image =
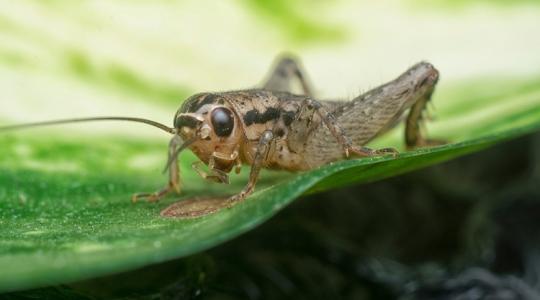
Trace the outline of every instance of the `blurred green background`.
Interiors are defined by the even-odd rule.
[[[441,70],[441,89],[453,82],[481,78],[531,77],[540,73],[540,22],[540,6],[537,1],[357,1],[321,1],[309,0],[287,1],[244,0],[234,1],[2,1],[0,15],[0,87],[2,94],[0,118],[5,123],[21,122],[68,117],[102,115],[128,115],[148,117],[169,124],[181,101],[194,92],[227,90],[251,87],[260,82],[276,56],[284,51],[300,55],[320,98],[348,98],[391,79],[419,60],[428,60]],[[131,124],[92,124],[62,129],[112,133],[161,138],[153,129],[140,128],[135,133]],[[435,101],[436,106],[446,105]]]
[[[517,126],[510,120],[496,122],[500,118],[538,110],[540,99],[540,1],[449,1],[406,0],[402,1],[305,0],[171,1],[16,1],[0,0],[0,123],[7,124],[65,118],[110,115],[143,117],[169,124],[182,101],[193,93],[251,88],[260,83],[277,55],[286,52],[299,56],[320,99],[348,99],[393,78],[418,61],[427,59],[442,72],[433,103],[435,120],[427,129],[458,141],[491,132],[486,126]],[[297,202],[268,223],[244,236],[208,251],[132,273],[5,295],[5,298],[99,299],[110,298],[219,298],[392,299],[447,299],[428,288],[474,266],[485,267],[486,274],[469,276],[490,287],[512,286],[489,272],[522,277],[526,260],[517,249],[523,242],[501,243],[512,249],[506,257],[498,252],[497,224],[506,224],[498,206],[504,199],[531,200],[533,208],[517,206],[520,214],[537,211],[538,188],[534,188],[540,169],[538,136],[530,136],[482,154],[379,183],[315,195]],[[167,202],[155,206],[126,206],[129,193],[154,189],[163,183],[162,168],[168,136],[154,129],[134,124],[92,123],[40,129],[3,137],[0,152],[0,199],[8,199],[0,204],[0,261],[18,276],[0,273],[4,285],[25,272],[16,273],[19,254],[30,253],[45,265],[51,262],[46,254],[65,251],[89,261],[112,250],[121,258],[125,247],[153,249],[181,243],[184,227],[155,218]],[[130,268],[111,258],[111,270],[88,271],[82,267],[76,280],[164,261],[163,251],[155,254],[133,259]],[[187,192],[231,193],[244,183],[245,173],[233,180],[233,188],[208,185],[188,170],[185,174]],[[49,279],[46,272],[19,281],[16,288],[42,286]],[[261,190],[268,185],[293,175],[265,173]],[[536,231],[515,225],[525,241],[535,241]],[[376,145],[400,145],[401,130]],[[66,282],[67,275],[56,272],[51,283]],[[185,152],[182,163],[184,169],[196,158]],[[523,252],[540,253],[534,243]],[[519,233],[501,231],[508,240]],[[518,257],[522,263],[502,264]]]

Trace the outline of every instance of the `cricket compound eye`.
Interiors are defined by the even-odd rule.
[[[222,107],[218,107],[213,110],[211,114],[211,119],[212,125],[217,136],[222,137],[226,137],[231,134],[234,127],[234,119],[232,113],[229,109]]]

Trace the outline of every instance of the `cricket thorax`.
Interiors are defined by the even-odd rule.
[[[307,97],[283,92],[268,91],[259,89],[225,93],[226,99],[235,109],[241,117],[240,121],[244,127],[245,140],[240,149],[241,158],[243,163],[249,164],[253,163],[254,158],[259,141],[264,132],[271,131],[274,137],[273,141],[269,146],[269,150],[262,163],[266,168],[296,171],[310,169],[303,158],[302,152],[303,146],[298,144],[298,142],[304,143],[298,139],[299,135],[306,133],[309,127],[297,128],[293,124],[299,117],[303,104]]]
[[[188,140],[197,134],[200,138],[189,147],[205,164],[213,164],[213,167],[222,171],[229,172],[236,163],[252,164],[254,159],[259,141],[265,131],[272,131],[275,138],[271,144],[268,154],[263,161],[265,168],[284,169],[294,171],[310,169],[310,166],[304,161],[303,153],[305,138],[321,122],[311,113],[306,113],[302,105],[307,97],[283,92],[278,92],[258,89],[217,93],[204,93],[195,95],[187,99],[175,117],[175,126],[184,140]],[[231,124],[216,124],[221,114],[223,121],[230,120]]]

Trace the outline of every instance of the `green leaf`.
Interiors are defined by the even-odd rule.
[[[165,159],[166,140],[160,143],[120,138],[65,136],[58,135],[59,131],[41,130],[0,136],[0,271],[0,291],[10,291],[68,282],[133,269],[150,264],[195,253],[229,240],[259,225],[303,194],[323,191],[345,185],[362,183],[396,175],[481,150],[494,144],[538,130],[540,126],[540,86],[537,79],[530,81],[486,81],[442,88],[435,94],[434,103],[438,108],[436,115],[438,119],[429,126],[430,137],[450,139],[453,143],[438,147],[401,153],[398,158],[386,157],[359,159],[337,162],[312,171],[295,175],[283,172],[264,172],[257,191],[243,203],[197,219],[174,219],[160,217],[160,211],[176,201],[174,196],[156,204],[146,203],[130,204],[130,195],[134,192],[153,191],[167,180],[160,172]],[[197,158],[186,152],[182,157],[182,174],[185,188],[183,197],[232,194],[239,190],[246,181],[246,169],[228,186],[206,183],[189,170],[189,164]],[[376,142],[374,146],[401,145],[402,128],[398,128]]]

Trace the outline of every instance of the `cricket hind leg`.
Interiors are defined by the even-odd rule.
[[[364,145],[390,129],[401,120],[405,119],[405,143],[408,148],[438,144],[442,143],[438,141],[425,139],[421,133],[421,125],[424,120],[423,115],[432,95],[439,78],[439,73],[434,66],[426,62],[420,62],[410,68],[396,79],[367,92],[332,111],[339,123],[356,145]],[[324,132],[318,134],[323,136]]]
[[[395,148],[389,148],[373,149],[363,146],[358,145],[354,145],[351,139],[345,132],[342,127],[338,124],[338,120],[320,103],[312,99],[307,99],[305,104],[309,107],[313,107],[322,120],[324,124],[330,131],[335,139],[336,139],[343,149],[345,157],[349,157],[350,153],[360,156],[373,156],[389,154],[396,155],[399,153]]]
[[[405,144],[407,149],[412,149],[420,147],[435,146],[445,144],[447,141],[425,138],[422,133],[422,124],[425,120],[425,111],[430,100],[431,100],[436,82],[431,86],[426,91],[419,95],[418,100],[414,103],[410,109],[405,121]]]
[[[364,157],[391,154],[395,156],[399,153],[393,148],[371,149],[355,142],[343,128],[337,117],[318,101],[309,98],[303,101],[298,116],[290,126],[289,135],[289,147],[297,153],[302,153],[307,164],[311,168],[323,165],[340,159],[347,158],[351,155]]]
[[[132,195],[132,202],[135,203],[141,199],[145,199],[149,202],[155,202],[167,195],[169,193],[173,191],[180,194],[180,177],[176,151],[180,145],[181,141],[178,136],[174,136],[171,140],[168,149],[168,153],[169,161],[173,155],[174,156],[171,162],[169,169],[169,181],[167,185],[162,189],[158,191],[151,193],[137,193]]]
[[[300,66],[300,63],[294,58],[288,56],[284,56],[279,59],[277,64],[271,72],[269,77],[263,85],[264,89],[275,91],[289,92],[293,93],[293,82],[296,78],[300,84],[304,95],[308,96],[312,96],[312,92],[313,90],[306,77],[304,72]]]

